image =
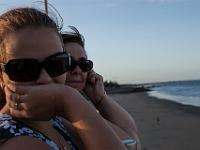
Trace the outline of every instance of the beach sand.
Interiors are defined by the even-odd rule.
[[[149,96],[144,92],[138,92],[140,93],[120,94],[112,94],[111,96],[124,108],[133,116],[136,122],[142,146],[142,150],[200,150],[200,108],[196,107],[182,105],[170,101],[158,99]]]

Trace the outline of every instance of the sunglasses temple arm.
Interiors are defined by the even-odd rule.
[[[73,65],[71,63],[71,58],[70,53],[68,53],[69,61],[69,66]]]

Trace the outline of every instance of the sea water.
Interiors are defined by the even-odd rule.
[[[183,104],[187,105],[198,106],[200,107],[200,80],[192,80],[188,81],[176,81],[170,82],[158,83],[154,84],[154,87],[153,87],[151,92],[148,92],[149,96],[151,96],[159,98],[174,101]]]

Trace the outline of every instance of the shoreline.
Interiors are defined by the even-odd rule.
[[[119,85],[119,87],[116,87],[112,88],[114,87],[109,88],[109,87],[106,88],[106,92],[108,95],[123,94],[140,93],[138,92],[145,93],[146,93],[148,97],[150,97],[154,99],[167,101],[170,103],[171,102],[178,105],[178,104],[182,105],[187,108],[188,107],[194,107],[194,109],[196,109],[200,108],[200,106],[190,103],[186,104],[179,102],[170,98],[165,97],[158,95],[160,96],[154,95],[156,96],[148,94],[147,92],[157,92],[151,89],[151,88],[155,86],[151,85],[146,85],[148,86],[141,85],[135,86],[137,85]]]
[[[169,106],[176,108],[174,109],[179,109],[185,111],[189,113],[199,113],[200,116],[200,107],[198,106],[186,104],[183,104],[172,100],[160,98],[148,95],[148,93],[145,93],[147,97],[154,99],[156,102],[164,105],[171,105]]]
[[[135,93],[126,93],[120,94],[122,93],[108,94],[112,97],[124,108],[132,115],[136,122],[139,131],[139,135],[141,140],[142,146],[142,150],[189,150],[187,149],[195,150],[199,150],[200,146],[199,147],[200,129],[200,107],[197,107],[189,105],[185,105],[175,102],[169,100],[161,99],[156,98],[149,96],[147,92],[137,92]]]

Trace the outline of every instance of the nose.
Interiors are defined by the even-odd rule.
[[[77,65],[71,72],[72,73],[82,73],[82,72],[81,68]]]
[[[45,69],[42,69],[38,78],[36,81],[37,84],[46,84],[51,83],[54,81],[52,79],[46,71]]]

